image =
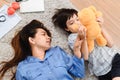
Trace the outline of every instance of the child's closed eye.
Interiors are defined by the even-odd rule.
[[[71,22],[70,25],[73,25],[73,22]]]

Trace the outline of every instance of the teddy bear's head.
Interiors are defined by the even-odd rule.
[[[81,23],[85,26],[87,30],[86,34],[88,46],[89,53],[90,52],[94,49],[94,41],[96,41],[99,46],[104,46],[108,43],[107,42],[101,33],[101,28],[97,20],[99,17],[102,17],[102,14],[99,10],[98,12],[94,6],[91,6],[87,8],[84,8],[80,11],[78,13],[78,18],[79,18]]]
[[[86,26],[87,25],[92,23],[90,22],[96,21],[96,18],[103,15],[102,14],[102,13],[98,11],[95,10],[97,9],[93,6],[90,6],[90,7],[82,9],[82,10],[78,12],[78,15],[80,20],[82,24]]]

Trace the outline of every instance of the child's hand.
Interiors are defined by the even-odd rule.
[[[103,24],[104,22],[104,21],[103,17],[98,17],[97,20],[98,23],[99,21],[99,24]]]
[[[73,50],[75,55],[79,58],[81,58],[81,50],[83,42],[86,38],[86,29],[83,25],[81,26],[80,26],[78,31],[78,35],[74,44],[74,46]]]
[[[80,39],[82,40],[86,39],[86,31],[87,29],[83,26],[79,28],[78,33]]]
[[[73,49],[74,55],[78,57],[79,58],[81,58],[81,49],[83,41],[83,40],[80,39],[78,35],[75,41]]]

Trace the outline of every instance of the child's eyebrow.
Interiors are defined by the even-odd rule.
[[[71,19],[69,19],[68,22],[73,22],[73,20]]]

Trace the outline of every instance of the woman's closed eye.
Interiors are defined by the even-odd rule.
[[[44,36],[46,35],[48,35],[44,32],[40,34]]]

